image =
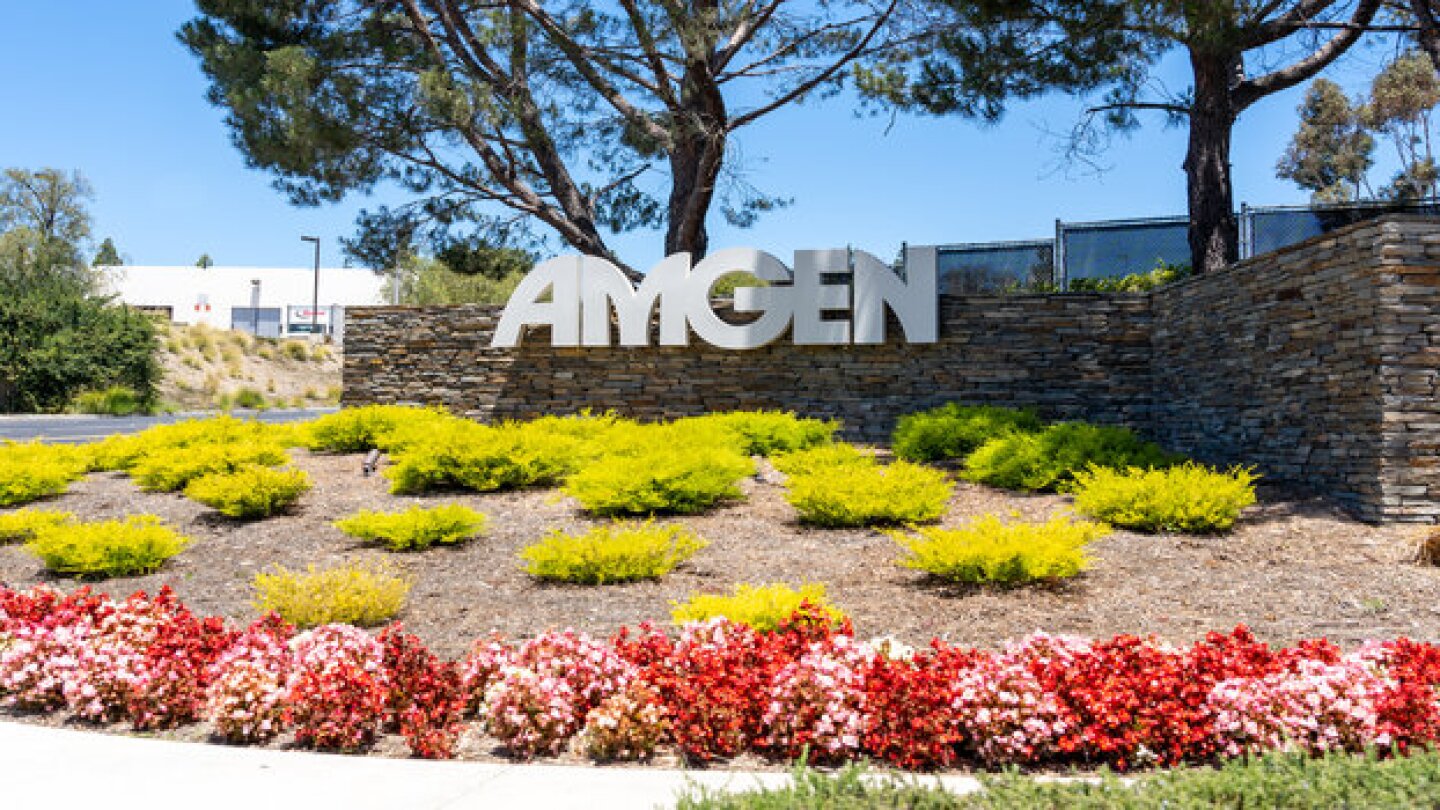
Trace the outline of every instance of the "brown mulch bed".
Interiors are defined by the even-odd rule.
[[[292,514],[252,523],[233,522],[178,494],[141,493],[123,474],[94,474],[43,505],[93,520],[152,512],[195,539],[195,544],[154,575],[97,582],[96,589],[120,596],[169,584],[194,611],[246,621],[254,617],[250,580],[272,564],[300,567],[388,553],[343,535],[330,522],[364,508],[394,509],[418,502],[462,502],[490,515],[489,535],[463,546],[395,556],[416,579],[401,620],[443,654],[458,658],[473,640],[496,631],[515,638],[566,626],[602,635],[645,620],[668,621],[671,603],[697,591],[722,591],[739,582],[824,582],[832,600],[852,617],[860,636],[892,635],[915,646],[937,637],[959,644],[989,646],[1038,630],[1102,637],[1119,633],[1154,634],[1179,643],[1243,623],[1274,644],[1323,635],[1349,648],[1365,638],[1403,636],[1440,641],[1440,569],[1412,564],[1417,527],[1376,527],[1353,521],[1322,501],[1266,498],[1227,536],[1195,537],[1118,532],[1092,545],[1093,568],[1065,585],[1003,589],[947,586],[896,564],[898,546],[880,531],[812,529],[798,525],[772,470],[744,484],[748,500],[682,520],[712,544],[662,581],[593,587],[542,584],[524,574],[516,553],[554,527],[575,531],[595,523],[556,490],[490,494],[452,493],[421,498],[393,497],[383,477],[361,477],[361,457],[295,453],[296,464],[314,477],[315,485]],[[1039,519],[1068,511],[1068,499],[1054,495],[1022,496],[961,483],[943,522],[948,525],[988,512]],[[68,589],[74,582],[54,579],[19,546],[0,547],[0,582],[16,588],[48,581]]]

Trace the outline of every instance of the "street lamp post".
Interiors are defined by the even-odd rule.
[[[320,264],[320,238],[313,236],[301,236],[302,241],[312,242],[314,246],[314,280],[311,315],[312,319],[311,335],[318,335],[318,287]]]

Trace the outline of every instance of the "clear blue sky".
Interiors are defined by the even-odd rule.
[[[310,246],[299,241],[301,233],[323,237],[326,265],[339,264],[338,237],[352,233],[355,212],[399,197],[360,198],[317,209],[291,207],[265,172],[249,168],[229,139],[222,113],[205,101],[206,80],[173,34],[195,11],[186,0],[7,2],[0,7],[0,166],[78,168],[93,184],[96,237],[112,237],[131,264],[190,264],[204,252],[223,265],[305,266],[310,262]],[[843,98],[791,108],[740,134],[737,148],[752,181],[764,191],[796,200],[746,232],[730,228],[714,216],[711,247],[751,245],[786,257],[796,249],[850,245],[890,257],[902,242],[925,244],[1043,237],[1052,233],[1055,218],[1077,221],[1184,213],[1183,132],[1151,119],[1135,136],[1117,140],[1103,159],[1112,169],[1098,176],[1057,163],[1057,140],[1044,132],[1069,130],[1082,106],[1076,100],[1057,97],[1014,107],[1000,125],[986,126],[959,119],[855,117]],[[1237,200],[1260,205],[1302,203],[1308,196],[1274,176],[1273,167],[1294,128],[1299,89],[1264,101],[1245,115],[1236,134],[1234,162]],[[644,268],[661,256],[661,237],[638,232],[613,240],[624,259]],[[1386,52],[1378,46],[1348,59],[1332,76],[1357,90]],[[1183,73],[1171,70],[1170,86],[1184,86]]]

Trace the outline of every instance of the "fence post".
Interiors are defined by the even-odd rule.
[[[1053,261],[1055,266],[1056,280],[1059,290],[1063,291],[1068,290],[1068,269],[1066,265],[1066,259],[1064,241],[1064,224],[1058,217],[1055,221],[1055,232],[1053,254]]]

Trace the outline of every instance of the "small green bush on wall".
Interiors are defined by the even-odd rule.
[[[709,545],[686,528],[678,525],[656,525],[649,521],[642,523],[617,522],[609,526],[598,527],[579,535],[566,534],[557,530],[549,533],[545,539],[524,549],[520,555],[526,562],[526,572],[540,579],[594,585],[659,578]]]
[[[229,517],[248,520],[272,516],[290,508],[311,486],[311,480],[305,472],[297,470],[277,470],[257,465],[246,465],[232,472],[222,472],[206,475],[190,482],[184,491],[187,497],[211,507]]]
[[[1146,532],[1169,531],[1189,533],[1210,533],[1230,531],[1244,508],[1255,503],[1254,476],[1248,469],[1235,468],[1223,473],[1197,464],[1188,463],[1166,469],[1151,470],[1094,468],[1076,473],[1073,489],[1077,511],[1115,525]]]
[[[123,520],[88,523],[63,522],[36,528],[25,549],[42,560],[48,569],[60,575],[97,578],[147,574],[157,570],[165,561],[178,554],[191,544],[191,540],[162,525],[158,517],[151,515],[136,515]]]
[[[932,522],[943,514],[953,489],[944,472],[903,461],[885,466],[870,464],[842,465],[789,476],[786,500],[797,509],[801,522],[822,527],[849,527]]]
[[[402,512],[387,513],[372,511],[362,511],[351,517],[335,522],[335,526],[346,534],[369,541],[383,543],[392,551],[417,551],[427,549],[434,545],[455,545],[480,535],[486,530],[488,521],[486,515],[460,504],[448,504],[430,508],[414,506]]]
[[[978,584],[989,583],[1009,585],[1039,581],[1050,581],[1072,577],[1084,570],[1088,564],[1084,551],[1086,545],[1108,533],[1108,528],[1098,524],[1070,521],[1059,516],[1045,523],[1005,522],[993,515],[987,515],[956,529],[920,528],[915,536],[895,532],[891,536],[909,552],[900,564],[953,582]]]
[[[303,573],[276,565],[271,571],[257,575],[254,580],[256,594],[254,605],[261,613],[273,612],[297,627],[306,628],[333,623],[372,626],[385,622],[400,612],[413,582],[392,566],[378,562],[358,562],[337,567],[320,569],[311,564]]]
[[[1042,429],[1042,422],[1032,410],[1021,410],[990,406],[965,406],[954,402],[937,408],[901,417],[892,436],[892,449],[897,457],[910,461],[925,462],[964,457],[988,441],[1015,433],[1035,433]]]
[[[672,603],[672,621],[677,625],[723,617],[735,622],[745,624],[761,632],[771,632],[793,617],[803,606],[807,606],[837,622],[845,620],[844,614],[830,603],[826,595],[824,585],[818,583],[802,585],[798,590],[779,583],[762,586],[754,586],[742,583],[735,586],[729,594],[694,594],[685,603]]]
[[[1136,467],[1145,468],[1170,466],[1177,458],[1125,428],[1077,423],[1061,423],[1049,427],[1037,434],[1015,433],[986,442],[966,459],[965,477],[975,482],[1010,490],[1037,491],[1064,489],[1076,472],[1094,466],[1117,468]]]
[[[610,456],[591,463],[570,478],[564,491],[579,501],[585,510],[598,515],[692,514],[702,512],[723,501],[741,498],[739,480],[754,473],[754,462],[728,445],[673,444],[656,440],[633,450],[631,454]]]

